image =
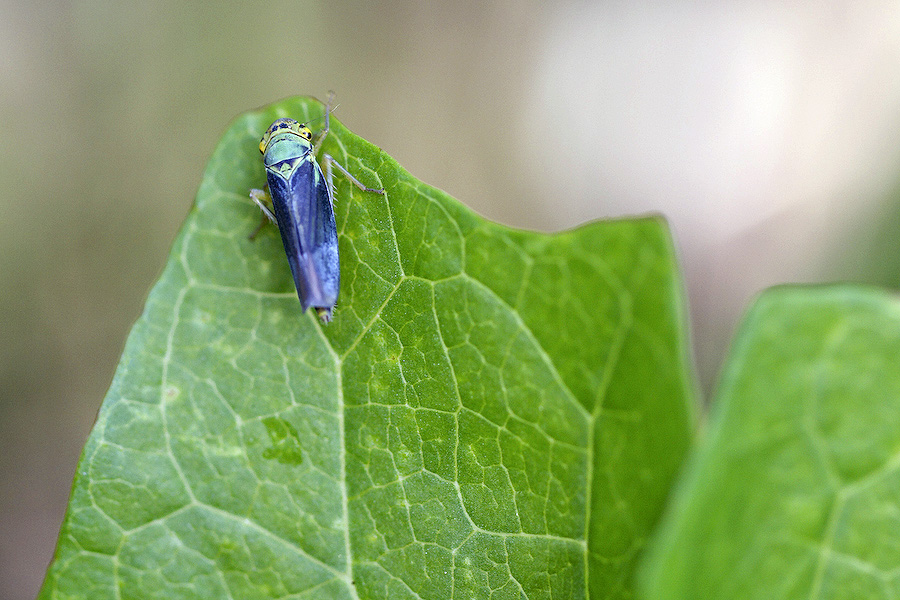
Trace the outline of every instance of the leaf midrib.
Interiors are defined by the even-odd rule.
[[[424,281],[433,286],[437,283],[458,278],[464,278],[487,292],[512,315],[520,330],[525,333],[552,374],[554,380],[565,393],[565,398],[576,407],[586,420],[589,426],[586,454],[586,483],[585,526],[583,539],[569,538],[549,534],[531,534],[523,531],[517,534],[484,530],[473,521],[466,508],[458,481],[453,482],[462,509],[472,530],[472,534],[479,532],[506,537],[520,537],[546,539],[576,544],[582,548],[584,555],[586,596],[588,583],[588,537],[590,517],[590,501],[595,455],[593,448],[595,425],[601,411],[602,398],[598,398],[593,411],[589,412],[577,399],[569,386],[564,381],[555,363],[530,327],[522,319],[519,311],[510,305],[492,289],[465,271],[440,279],[430,279],[404,274],[393,224],[393,216],[389,210],[394,246],[400,273],[397,282],[387,294],[383,303],[378,307],[369,321],[342,354],[338,353],[328,337],[324,333],[323,325],[318,320],[314,320],[316,330],[335,362],[338,388],[338,421],[341,450],[340,463],[342,509],[345,526],[344,530],[346,570],[345,579],[355,600],[359,600],[353,581],[353,560],[350,541],[349,502],[346,478],[345,404],[343,394],[343,370],[344,362],[380,318],[389,303],[404,282],[408,280]],[[456,412],[456,443],[454,447],[454,470],[458,479],[459,412],[464,408],[449,351],[438,326],[438,333],[443,351],[453,375],[452,379],[459,407]],[[618,362],[627,327],[623,325],[619,328],[620,334],[616,339],[617,343],[604,372],[604,385],[600,395],[605,395],[606,387]],[[435,323],[440,324],[438,317],[434,314]],[[513,578],[520,588],[522,584]]]

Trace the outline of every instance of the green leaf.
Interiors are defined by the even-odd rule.
[[[667,228],[659,218],[599,223],[556,235],[517,231],[485,221],[440,191],[415,180],[380,150],[349,133],[334,119],[324,148],[366,184],[386,188],[386,196],[362,192],[336,176],[342,288],[333,324],[321,326],[311,314],[302,315],[277,231],[270,227],[253,243],[246,238],[261,218],[247,191],[265,183],[257,142],[274,118],[288,116],[316,123],[324,107],[311,99],[295,98],[242,116],[229,129],[210,161],[191,214],[130,338],[79,465],[55,560],[49,569],[41,598],[330,598],[389,599],[629,597],[635,560],[656,520],[690,439],[692,402],[680,281]]]
[[[823,288],[781,288],[763,294],[745,321],[722,380],[709,427],[644,575],[646,598],[808,599],[813,598],[894,598],[900,589],[898,537],[900,486],[900,304],[894,296],[877,290],[838,286]]]

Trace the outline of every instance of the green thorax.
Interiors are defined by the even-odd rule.
[[[307,160],[313,160],[312,147],[310,141],[293,132],[286,131],[277,134],[268,141],[264,155],[264,164],[267,170],[273,170],[279,173],[284,177],[288,177],[292,171]]]

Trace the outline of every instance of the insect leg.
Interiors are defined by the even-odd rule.
[[[263,213],[272,224],[277,224],[276,218],[274,214],[267,204],[272,202],[269,195],[265,190],[255,189],[251,189],[249,194],[251,199],[256,203]]]
[[[276,218],[273,212],[267,205],[267,203],[271,203],[271,199],[269,195],[265,190],[255,189],[250,189],[250,197],[257,205],[261,210],[263,214],[263,218],[260,224],[249,237],[252,241],[258,234],[267,221],[273,224],[277,224]]]
[[[384,194],[384,188],[371,188],[364,185],[330,155],[325,152],[323,159],[325,163],[327,184],[334,198],[334,191],[332,171],[332,165],[336,166],[348,179],[362,191]],[[313,145],[312,152],[314,156],[318,156],[318,152],[322,143],[328,134],[330,126],[330,114],[334,97],[334,91],[329,91],[326,102],[325,121],[324,128],[317,134],[317,138]]]
[[[324,118],[325,120],[324,128],[316,134],[316,139],[313,145],[312,152],[314,156],[318,156],[318,152],[322,143],[328,134],[330,126],[330,113],[332,110],[332,103],[334,99],[334,92],[329,90],[326,102],[326,109]]]
[[[356,178],[330,155],[326,153],[322,156],[326,166],[326,174],[329,186],[332,186],[332,175],[331,166],[334,165],[347,178],[362,191],[369,192],[373,192],[381,194],[385,193],[384,188],[371,188],[366,186]]]

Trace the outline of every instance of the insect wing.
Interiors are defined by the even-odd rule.
[[[310,306],[331,310],[336,303],[339,287],[339,262],[337,232],[330,193],[322,171],[311,155],[307,155],[286,179],[271,169],[267,169],[267,178],[276,218],[301,304],[304,311]]]

